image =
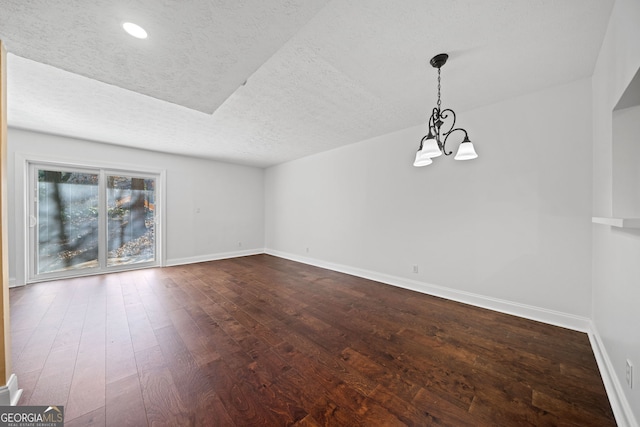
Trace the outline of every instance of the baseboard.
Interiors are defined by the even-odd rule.
[[[377,272],[324,261],[279,251],[267,248],[264,253],[298,262],[352,275],[411,290],[443,298],[533,320],[582,332],[589,333],[591,324],[589,318],[505,300],[453,289],[431,284]]]
[[[234,258],[262,254],[266,252],[262,247],[258,249],[253,249],[238,251],[202,255],[194,257],[180,258],[170,259],[166,260],[165,266],[173,266],[197,263],[217,260]]]
[[[616,374],[603,342],[593,322],[588,334],[591,344],[610,403],[618,426],[623,427],[638,427],[638,423],[634,415],[624,392],[624,390]]]
[[[17,406],[23,390],[18,388],[18,380],[16,374],[11,374],[8,381],[6,385],[0,387],[0,406]]]

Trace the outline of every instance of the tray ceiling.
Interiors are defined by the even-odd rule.
[[[8,93],[9,126],[127,146],[266,167],[425,122],[435,100],[435,72],[427,62],[435,53],[448,52],[451,58],[443,70],[443,103],[459,112],[592,75],[614,0],[490,0],[486,1],[380,0],[327,1],[323,0],[161,1],[0,0],[0,36],[9,50]],[[120,28],[124,21],[136,22],[148,31],[147,40],[133,39]]]

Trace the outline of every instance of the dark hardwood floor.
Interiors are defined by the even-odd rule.
[[[397,426],[467,426],[611,426],[615,424],[587,335],[265,255],[236,259],[36,284],[10,290],[14,370],[24,391],[21,405],[65,405],[66,427],[96,425],[121,426],[170,425],[239,426]]]

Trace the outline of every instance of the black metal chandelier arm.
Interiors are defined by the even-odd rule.
[[[430,115],[428,124],[429,128],[429,130],[433,130],[434,136],[438,133],[438,127],[436,126],[436,122],[440,120],[440,113],[438,109],[439,108],[434,108],[431,115]]]
[[[424,143],[428,138],[428,135],[426,135],[421,139],[419,149],[418,151],[421,151],[423,149]]]
[[[446,121],[451,123],[448,130],[442,132],[442,135],[445,135],[449,133],[454,129],[456,121],[456,114],[453,110],[449,109],[445,109],[440,112],[440,118],[443,119],[443,124],[445,119]],[[452,115],[451,119],[449,119],[449,113]]]
[[[442,143],[442,150],[444,154],[448,156],[452,154],[452,151],[447,152],[445,148],[446,143],[450,135],[454,133],[454,132],[461,131],[464,133],[464,137],[461,143],[468,139],[468,134],[466,130],[462,128],[457,128],[449,130],[447,133],[444,134],[444,139]]]

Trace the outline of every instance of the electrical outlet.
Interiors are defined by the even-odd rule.
[[[242,242],[240,242],[242,241],[238,242],[238,247],[242,247]]]
[[[309,253],[309,247],[306,247],[306,253]]]
[[[417,273],[416,274],[419,272],[418,265],[413,265],[413,273]]]
[[[626,362],[626,381],[629,387],[629,388],[633,388],[633,365],[629,359],[627,359]]]

